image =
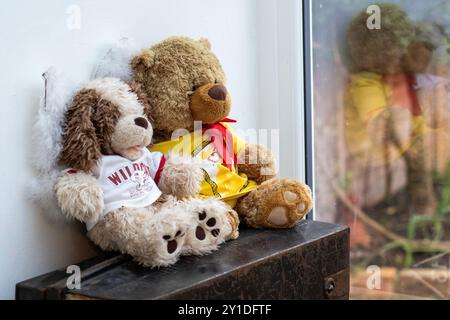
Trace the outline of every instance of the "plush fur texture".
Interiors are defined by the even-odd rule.
[[[109,212],[92,227],[87,236],[104,250],[117,250],[132,255],[136,261],[145,266],[154,267],[166,266],[175,263],[181,254],[204,254],[216,249],[218,245],[236,234],[238,228],[230,217],[230,208],[220,205],[213,208],[210,200],[190,200],[180,201],[167,194],[173,194],[180,199],[198,194],[203,176],[201,168],[193,159],[174,155],[169,157],[161,175],[160,184],[162,191],[166,193],[148,208],[131,208],[125,207]],[[143,113],[147,110],[145,93],[133,91],[140,86],[131,87],[118,79],[106,78],[95,80],[83,86],[76,94],[71,105],[66,114],[61,157],[62,164],[73,169],[62,174],[55,185],[55,192],[60,206],[64,214],[70,218],[85,222],[97,221],[104,208],[103,193],[100,185],[94,174],[98,161],[102,155],[117,154],[130,160],[135,160],[141,155],[141,150],[150,144],[153,133],[152,125]],[[199,213],[208,210],[208,220],[199,219]],[[211,221],[217,221],[213,230]]]
[[[132,80],[132,71],[129,62],[131,58],[137,51],[134,47],[133,41],[127,38],[122,38],[118,43],[113,45],[102,58],[99,63],[96,67],[92,74],[91,79],[108,78],[117,78],[126,81]]]
[[[225,86],[215,83],[208,83],[198,88],[192,93],[190,103],[190,108],[192,116],[195,121],[201,121],[206,124],[210,123],[214,123],[226,117],[230,113],[231,103],[231,98]]]
[[[75,219],[81,222],[86,222],[99,216],[103,210],[104,204],[102,191],[97,179],[90,174],[83,172],[79,172],[74,174],[65,174],[58,178],[54,187],[55,191],[62,213],[69,219]]]
[[[225,75],[218,59],[211,50],[211,44],[205,39],[195,40],[183,37],[172,37],[142,51],[131,59],[131,64],[134,74],[134,81],[140,84],[143,90],[148,96],[150,108],[148,115],[153,118],[157,141],[168,139],[176,129],[194,130],[194,120],[201,120],[205,123],[213,123],[227,116],[230,112],[231,100],[230,95],[225,86]],[[238,214],[250,225],[254,227],[262,227],[285,228],[292,227],[298,221],[311,209],[312,201],[308,187],[302,183],[294,180],[267,180],[274,177],[276,173],[275,161],[270,151],[261,146],[248,144],[240,154],[238,160],[239,172],[245,173],[258,183],[266,182],[241,200],[241,205],[237,207]],[[292,193],[296,200],[291,200],[283,196],[284,191]],[[275,209],[275,213],[271,215],[271,209]]]
[[[209,253],[218,249],[218,245],[228,240],[238,238],[238,227],[239,221],[236,212],[223,202],[215,198],[207,199],[193,199],[183,203],[183,212],[197,212],[190,217],[192,219],[188,226],[186,233],[186,242],[182,254],[187,255],[201,255]],[[222,214],[227,211],[226,215]]]
[[[61,161],[68,167],[87,171],[93,168],[102,154],[111,154],[118,153],[133,160],[140,155],[140,149],[150,143],[153,132],[152,125],[145,128],[135,125],[135,118],[144,117],[144,107],[138,97],[126,83],[114,78],[106,78],[92,81],[81,89],[74,97],[73,104],[68,110],[64,133],[64,145],[61,154]],[[138,146],[132,150],[132,146]]]
[[[312,209],[312,198],[310,188],[303,183],[299,189],[299,182],[292,179],[272,179],[263,183],[254,191],[239,201],[237,209],[245,223],[250,226],[257,228],[265,227],[280,228],[288,228],[292,227]]]
[[[27,189],[27,193],[32,201],[40,208],[43,213],[52,220],[60,223],[65,221],[64,217],[59,210],[53,189],[56,180],[59,174],[60,168],[58,164],[58,160],[62,147],[62,129],[64,121],[64,115],[70,103],[75,86],[71,81],[55,68],[51,66],[43,75],[45,82],[45,91],[39,107],[37,119],[33,127],[31,137],[32,137],[31,162],[35,173]]]
[[[271,150],[261,145],[253,145],[247,144],[244,148],[238,155],[238,170],[241,172],[245,172],[249,178],[260,184],[265,181],[269,180],[275,177],[277,173],[276,165],[275,160],[272,154]]]
[[[179,199],[195,196],[200,188],[201,182],[203,178],[203,173],[200,162],[189,157],[177,155],[178,154],[169,154],[166,161],[163,171],[161,172],[160,181],[158,185],[162,192],[167,194],[171,194],[175,196]]]
[[[107,154],[112,154],[110,143],[115,123],[118,119],[120,115],[119,110],[110,102],[106,100],[102,102],[100,95],[93,89],[83,89],[76,94],[73,100],[73,104],[68,110],[64,127],[64,145],[61,154],[61,161],[65,166],[73,168],[87,171],[91,170],[95,166],[103,151]],[[97,137],[95,124],[99,122],[99,130],[102,134],[101,143]],[[101,117],[106,114],[106,118]]]
[[[198,41],[182,37],[173,37],[150,48],[144,49],[137,55],[132,58],[131,63],[134,74],[134,80],[140,84],[149,98],[151,105],[150,115],[154,120],[154,127],[158,130],[171,132],[177,129],[184,128],[191,129],[193,125],[193,118],[190,108],[190,97],[196,89],[206,84],[225,83],[225,75],[217,58],[211,51],[209,42],[205,39]]]
[[[178,203],[174,201],[168,201],[158,207],[142,208],[138,209],[130,208],[122,208],[110,213],[102,220],[88,233],[88,237],[105,251],[116,250],[132,255],[137,262],[147,267],[160,267],[167,266],[176,262],[180,256],[186,237],[186,231],[190,222],[190,218]]]
[[[33,145],[32,162],[35,170],[41,173],[47,173],[53,170],[57,165],[58,160],[62,147],[62,134],[64,119],[64,115],[71,101],[72,95],[76,86],[54,67],[50,67],[43,75],[45,82],[45,91],[41,101],[36,122],[34,123],[32,138]]]

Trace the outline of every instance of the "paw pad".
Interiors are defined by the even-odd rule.
[[[202,240],[204,240],[206,238],[206,234],[203,228],[199,226],[196,229],[195,235],[197,239]]]
[[[221,232],[220,228],[213,228],[217,225],[218,221],[215,217],[209,217],[208,211],[204,210],[198,214],[199,222],[199,224],[196,229],[195,232],[195,236],[197,239],[202,241],[206,239],[209,232],[213,237],[217,238]]]
[[[175,241],[177,240],[171,240],[173,241],[169,241],[167,245],[167,250],[169,254],[171,254],[176,251],[176,250],[178,246],[177,242]]]
[[[206,224],[210,227],[213,227],[216,223],[216,219],[214,218],[210,218],[207,222]]]
[[[218,236],[220,233],[220,229],[213,229],[211,232],[214,237],[218,237]]]
[[[306,209],[306,204],[303,202],[301,202],[301,203],[297,205],[297,209],[301,212],[303,213]]]
[[[166,242],[167,240],[167,252],[170,254],[174,253],[177,250],[178,246],[178,241],[177,241],[179,237],[184,236],[184,235],[181,230],[178,230],[173,238],[171,235],[165,235],[162,237]]]
[[[284,197],[287,202],[290,203],[295,202],[298,198],[297,194],[291,191],[285,191],[284,193]]]
[[[287,211],[285,207],[274,207],[268,217],[268,221],[274,225],[278,226],[282,226],[288,223],[289,221],[287,214]]]

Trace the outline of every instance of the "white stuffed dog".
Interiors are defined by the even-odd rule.
[[[215,250],[220,243],[237,237],[239,220],[236,213],[216,199],[190,199],[198,193],[203,176],[202,168],[193,158],[169,155],[167,159],[160,153],[148,151],[147,146],[152,142],[153,130],[150,121],[146,117],[148,105],[145,96],[139,89],[115,78],[101,78],[90,82],[77,91],[66,113],[60,161],[67,168],[56,181],[55,190],[60,208],[66,216],[86,223],[89,238],[104,250],[116,250],[129,254],[142,265],[152,267],[165,266],[175,263],[181,254],[204,254]]]

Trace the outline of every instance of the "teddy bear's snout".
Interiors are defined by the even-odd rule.
[[[190,107],[193,119],[197,121],[201,121],[205,123],[214,123],[228,116],[230,110],[231,98],[229,93],[224,84],[218,83],[208,83],[196,89],[192,95],[190,101]]]
[[[211,98],[215,100],[222,101],[226,100],[227,94],[228,94],[227,90],[225,86],[221,84],[216,84],[218,85],[215,85],[209,89],[208,94]]]
[[[136,117],[134,121],[136,125],[145,129],[147,129],[149,125],[148,121],[144,118],[142,117],[138,117],[137,119]]]

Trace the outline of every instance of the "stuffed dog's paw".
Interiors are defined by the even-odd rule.
[[[185,211],[191,215],[191,222],[187,231],[185,245],[183,249],[183,254],[188,255],[200,255],[209,253],[218,249],[219,245],[227,240],[237,238],[238,234],[238,227],[239,221],[237,215],[230,215],[230,212],[234,212],[231,208],[222,201],[215,198],[210,198],[206,199],[194,199],[190,200],[185,203]]]
[[[70,170],[58,178],[54,187],[57,200],[63,214],[70,219],[75,219],[84,222],[94,220],[96,220],[102,212],[104,206],[103,193],[99,184],[96,178],[84,172],[75,172],[71,173]]]
[[[182,156],[171,153],[169,153],[168,158],[163,169],[158,186],[163,193],[173,195],[179,199],[187,198],[198,195],[204,175],[200,161],[188,156]]]
[[[148,235],[148,242],[142,244],[151,248],[152,255],[135,256],[136,260],[145,266],[154,267],[164,267],[174,264],[178,259],[182,252],[185,245],[186,235],[190,221],[189,217],[184,211],[183,206],[176,205],[164,207],[155,212],[150,220],[151,222],[145,229],[145,231]]]

